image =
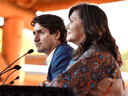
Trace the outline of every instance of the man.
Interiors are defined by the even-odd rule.
[[[72,58],[71,56],[73,51],[73,49],[67,44],[66,37],[67,31],[64,24],[63,20],[59,17],[55,15],[46,14],[44,15],[38,16],[33,19],[31,23],[31,24],[34,28],[33,33],[35,37],[34,36],[34,41],[38,52],[44,53],[48,56],[46,60],[46,64],[47,63],[49,67],[47,77],[47,81],[51,81],[52,80],[66,68]],[[40,86],[44,86],[46,82],[44,84],[44,82],[40,84]]]

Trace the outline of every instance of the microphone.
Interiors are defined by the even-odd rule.
[[[21,66],[17,65],[16,64],[13,68],[13,69],[17,69],[17,70],[21,69]]]
[[[0,76],[9,71],[13,69],[17,69],[18,70],[22,67],[18,65],[15,65],[14,67],[0,74]]]
[[[2,85],[4,85],[4,84],[10,75],[16,71],[22,68],[20,67],[14,70],[14,71],[10,73],[4,81]]]
[[[32,49],[30,49],[27,53],[28,54],[30,54],[35,51]]]
[[[10,82],[5,85],[10,85],[14,83],[14,81],[20,78],[18,75],[17,77]]]
[[[17,59],[8,66],[1,72],[0,73],[1,75],[2,73],[3,72],[11,66],[17,61],[23,57],[28,54],[30,54],[35,51],[32,49],[29,50],[29,51],[22,56]]]

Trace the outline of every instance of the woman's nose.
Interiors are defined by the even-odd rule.
[[[69,29],[69,23],[66,27],[66,29]]]

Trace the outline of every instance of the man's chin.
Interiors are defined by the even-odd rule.
[[[42,51],[40,51],[36,50],[40,53],[42,53]]]
[[[46,51],[42,50],[37,49],[38,52],[41,53],[46,53],[44,52]]]
[[[37,48],[37,51],[40,53],[42,53],[42,50]]]

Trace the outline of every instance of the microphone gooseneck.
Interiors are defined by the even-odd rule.
[[[0,76],[9,71],[15,68],[10,68],[12,69],[8,69],[8,70],[3,72],[3,73],[0,74]]]
[[[0,77],[2,73],[11,66],[17,61],[23,57],[28,54],[30,54],[35,51],[32,49],[29,50],[29,51],[22,56],[17,59],[8,66],[1,72],[0,73]]]
[[[15,71],[17,71],[17,69],[16,69],[8,75],[7,78],[4,81],[2,85],[4,85],[4,84],[8,78],[12,73],[14,73]],[[19,69],[18,70],[19,70]]]
[[[10,85],[14,84],[14,81],[20,78],[18,75],[17,77],[10,82],[5,85]]]
[[[9,71],[13,69],[17,69],[18,70],[22,67],[18,65],[16,65],[12,68],[8,69],[8,70],[3,72],[3,73],[0,74],[0,76]]]

